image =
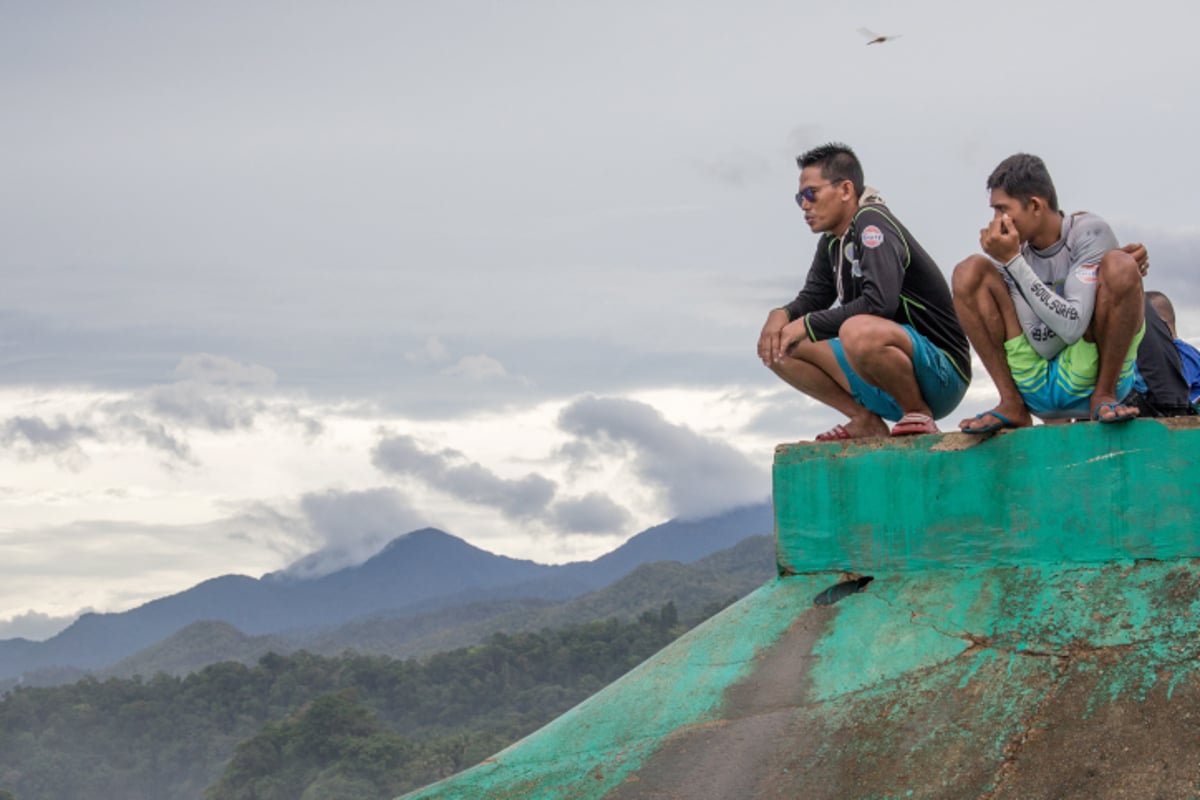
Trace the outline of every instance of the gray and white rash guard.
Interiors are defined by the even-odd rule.
[[[1103,256],[1119,246],[1115,234],[1103,219],[1088,212],[1079,212],[1063,218],[1061,237],[1045,250],[1037,250],[1027,242],[1022,244],[1019,254],[1001,269],[1014,302],[1020,323],[1032,347],[1044,358],[1049,359],[1081,338],[1089,326],[1095,305],[1098,266]]]

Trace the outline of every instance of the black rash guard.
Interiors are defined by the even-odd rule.
[[[948,357],[963,380],[970,382],[971,370],[968,342],[954,311],[949,285],[934,261],[885,205],[872,203],[860,207],[845,235],[840,238],[830,233],[823,234],[802,290],[793,301],[783,307],[791,321],[804,316],[808,337],[814,341],[836,338],[846,318],[867,313],[913,327]]]

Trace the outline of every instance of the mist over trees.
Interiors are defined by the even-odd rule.
[[[611,619],[534,632],[492,635],[485,643],[417,660],[348,654],[330,658],[302,652],[286,656],[267,654],[254,667],[225,661],[184,677],[85,680],[59,687],[19,687],[0,700],[0,787],[21,800],[92,800],[97,797],[156,800],[166,797],[204,800],[308,800],[391,798],[466,768],[524,736],[616,679],[721,606],[713,604],[698,618],[682,622],[673,601],[631,620]]]

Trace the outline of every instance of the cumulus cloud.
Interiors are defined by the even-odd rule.
[[[259,395],[275,386],[276,377],[273,371],[260,365],[243,363],[225,357],[201,353],[182,357],[175,369],[176,382],[149,387],[128,405],[138,406],[141,412],[185,427],[222,432],[250,428],[266,406]]]
[[[730,445],[705,437],[686,427],[670,423],[654,408],[644,403],[626,399],[587,397],[574,402],[561,412],[559,422],[561,428],[600,451],[617,447],[626,451],[632,468],[641,480],[660,490],[673,516],[694,519],[760,500],[770,492],[767,473]]]
[[[167,457],[163,465],[169,469],[199,463],[188,439],[190,432],[228,433],[251,430],[264,418],[300,431],[301,435],[310,440],[324,433],[324,424],[303,409],[298,401],[275,390],[275,372],[265,367],[203,353],[183,357],[174,369],[174,382],[158,384],[114,397],[110,395],[81,406],[76,404],[70,413],[36,414],[45,404],[31,406],[36,413],[18,414],[0,421],[0,443],[10,454],[23,459],[52,458],[67,468],[78,470],[89,464],[88,446],[96,443],[137,442]]]
[[[534,472],[519,478],[504,478],[480,464],[471,461],[461,452],[451,449],[426,449],[410,435],[387,435],[373,448],[372,461],[385,474],[408,477],[463,501],[496,509],[508,519],[525,522],[539,521],[563,533],[607,534],[620,530],[631,518],[628,511],[604,495],[592,493],[580,498],[558,498],[558,484]]]
[[[314,536],[318,549],[288,567],[286,573],[294,577],[311,578],[362,563],[395,538],[423,526],[425,522],[400,492],[392,488],[375,488],[361,491],[328,491],[306,494],[301,498],[300,509]]]
[[[554,504],[551,510],[551,517],[555,525],[560,529],[568,532],[590,534],[606,534],[626,528],[632,520],[630,513],[607,496],[596,492],[592,492],[582,497],[565,499]]]
[[[382,439],[373,450],[372,459],[375,466],[385,473],[411,476],[462,500],[495,508],[511,519],[530,519],[542,514],[554,496],[557,488],[554,482],[533,473],[517,479],[502,478],[478,463],[469,462],[461,452],[450,449],[426,451],[411,436],[397,435]]]
[[[96,430],[90,425],[71,422],[61,416],[51,423],[39,417],[29,416],[17,416],[6,421],[0,429],[0,443],[14,450],[22,458],[31,459],[43,456],[52,456],[68,467],[77,468],[87,461],[81,445],[84,441],[100,439]]]
[[[151,388],[138,400],[155,416],[165,418],[183,426],[215,431],[230,431],[249,428],[263,408],[261,402],[208,393],[199,389],[197,384],[185,381]]]

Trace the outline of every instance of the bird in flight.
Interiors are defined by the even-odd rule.
[[[881,35],[866,28],[858,28],[861,34],[869,39],[867,45],[882,43],[898,38],[901,34]]]

